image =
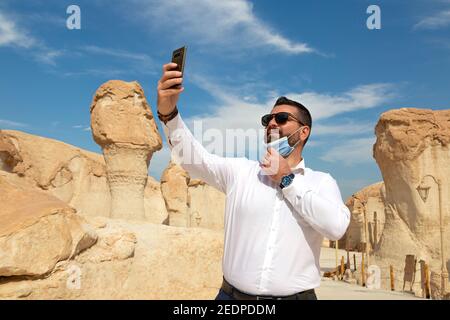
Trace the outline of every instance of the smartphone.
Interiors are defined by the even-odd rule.
[[[173,51],[172,56],[172,62],[176,63],[177,64],[177,68],[173,69],[174,71],[178,71],[182,72],[182,76],[184,76],[184,68],[186,56],[187,49],[187,45],[177,49]],[[172,89],[176,89],[181,88],[181,85],[175,85],[170,88]]]

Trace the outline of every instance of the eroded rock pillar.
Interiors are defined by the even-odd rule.
[[[106,164],[107,177],[111,194],[111,217],[115,218],[134,219],[141,220],[145,219],[144,202],[144,190],[148,175],[148,168],[152,154],[162,148],[162,140],[155,123],[153,115],[144,95],[143,88],[136,82],[127,82],[116,80],[112,80],[103,84],[95,93],[91,107],[91,125],[93,138],[102,148]]]

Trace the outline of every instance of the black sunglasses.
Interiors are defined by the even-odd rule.
[[[261,122],[264,127],[267,127],[272,118],[275,118],[275,120],[278,125],[282,125],[286,123],[289,119],[289,117],[293,118],[296,121],[302,125],[304,125],[303,123],[296,118],[291,114],[287,112],[278,112],[280,113],[267,114],[263,116],[262,115]]]

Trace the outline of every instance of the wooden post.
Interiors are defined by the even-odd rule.
[[[367,263],[368,267],[370,265],[369,258],[369,250],[370,242],[368,232],[368,223],[366,211],[366,209],[365,207],[363,211],[364,215],[364,225],[365,243],[365,250]]]
[[[416,259],[414,255],[408,254],[405,258],[404,276],[403,279],[403,291],[405,291],[406,282],[410,283],[410,291],[411,293],[412,289],[415,279],[416,265]]]
[[[421,284],[422,294],[422,298],[426,298],[428,299],[430,295],[429,274],[428,266],[424,260],[423,259],[419,261],[421,274]]]
[[[373,235],[374,243],[374,248],[377,244],[378,238],[377,240],[378,234],[378,226],[377,213],[378,212],[374,211],[374,232],[373,230],[374,237]]]
[[[346,269],[351,269],[350,261],[349,246],[347,239],[346,241],[346,254],[347,256]],[[348,238],[349,237],[345,238],[348,239]]]
[[[345,266],[344,261],[344,256],[342,256],[341,261],[340,269],[341,281],[344,277],[345,269],[344,264]]]
[[[347,258],[346,265],[346,269],[351,269],[350,255],[348,250],[347,252]]]
[[[425,295],[426,299],[430,299],[431,295],[430,288],[430,279],[429,268],[428,264],[425,263],[424,270],[425,268]]]
[[[366,281],[365,276],[364,253],[362,253],[361,266],[361,282],[363,287],[364,287],[366,286],[365,279]]]
[[[354,253],[353,255],[354,267],[354,271],[358,270],[357,269],[356,262],[356,257]]]
[[[426,296],[426,292],[425,294],[426,288],[425,289],[426,283],[425,266],[425,262],[423,259],[419,261],[420,266],[421,282],[420,281],[421,285],[422,293],[422,298],[425,298]]]
[[[390,283],[391,291],[395,291],[395,284],[394,273],[394,269],[392,265],[390,265]]]
[[[335,263],[336,267],[337,275],[339,274],[339,268],[338,253],[338,240],[336,240],[335,243]]]

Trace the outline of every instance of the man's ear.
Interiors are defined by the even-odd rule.
[[[309,129],[307,130],[307,134],[303,140],[301,138],[302,142],[302,146],[304,146],[304,143],[309,136],[310,134],[310,128],[308,126],[304,126],[300,131],[300,135],[302,135],[304,131],[304,127],[305,128]]]
[[[311,131],[309,126],[306,126],[307,130],[307,134],[306,138],[308,138],[310,135],[310,131]]]

